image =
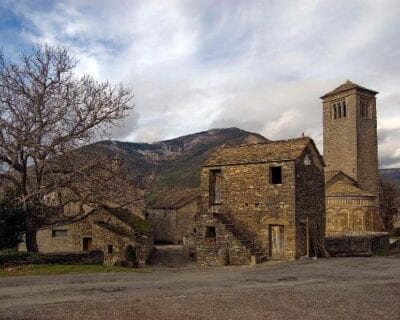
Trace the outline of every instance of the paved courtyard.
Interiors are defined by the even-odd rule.
[[[189,264],[184,267],[150,266],[137,273],[72,274],[59,276],[41,276],[6,278],[0,279],[0,318],[13,320],[26,319],[155,319],[314,319],[400,319],[400,255],[387,257],[321,259],[316,261],[270,262],[254,266],[228,267],[200,269],[195,264]]]

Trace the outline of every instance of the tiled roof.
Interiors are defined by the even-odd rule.
[[[254,163],[279,161],[290,160],[294,160],[301,156],[305,148],[310,145],[316,150],[320,159],[321,163],[323,163],[323,159],[319,154],[312,139],[308,137],[301,138],[261,143],[257,144],[243,145],[231,147],[222,147],[210,155],[203,166],[228,165]]]
[[[322,96],[321,95],[321,99],[323,99],[330,96],[346,91],[353,89],[356,89],[369,92],[375,94],[379,93],[377,92],[361,86],[352,82],[349,80],[347,80],[347,81],[339,86],[338,87]]]
[[[141,234],[148,234],[151,232],[151,228],[147,221],[146,221],[125,208],[115,208],[109,207],[104,209],[109,213],[113,215],[130,227],[136,232],[140,233]]]
[[[180,189],[171,191],[149,204],[149,207],[155,209],[178,209],[190,202],[199,197],[199,193],[198,189],[190,188],[185,189]]]

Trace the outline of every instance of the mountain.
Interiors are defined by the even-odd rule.
[[[207,158],[210,153],[222,145],[235,145],[265,142],[269,140],[258,134],[249,132],[236,128],[229,128],[225,129],[214,129],[154,143],[137,143],[114,141],[101,141],[87,146],[83,148],[86,152],[99,153],[106,156],[110,159],[121,159],[127,178],[137,187],[146,189],[146,202],[149,203],[173,189],[187,189],[200,186],[200,171],[201,165]]]
[[[383,179],[390,180],[394,182],[400,187],[400,168],[391,168],[389,169],[381,169],[379,170],[380,176]]]
[[[260,135],[235,128],[214,129],[154,143],[137,143],[114,141],[110,140],[102,141],[83,147],[86,152],[105,155],[110,159],[121,159],[125,171],[124,173],[133,186],[146,190],[146,202],[150,203],[172,190],[177,189],[192,189],[200,186],[200,171],[201,165],[212,151],[223,145],[235,145],[265,142],[270,140]],[[380,169],[380,176],[385,179],[394,180],[400,187],[400,169]]]

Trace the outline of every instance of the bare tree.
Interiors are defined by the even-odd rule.
[[[385,180],[381,182],[380,207],[380,214],[383,225],[386,231],[390,231],[393,227],[394,221],[398,213],[398,209],[396,205],[400,194],[398,186],[393,181]]]
[[[76,148],[92,141],[126,116],[131,108],[132,92],[122,85],[114,86],[107,82],[99,82],[86,75],[78,77],[74,72],[77,62],[64,47],[37,46],[28,54],[21,55],[18,63],[8,62],[0,51],[0,182],[12,184],[17,191],[23,209],[26,215],[26,242],[28,251],[37,251],[36,234],[38,229],[54,211],[48,210],[48,197],[59,188],[73,187],[75,178],[79,176],[80,169],[74,164],[74,160],[67,163],[71,157],[67,155]]]

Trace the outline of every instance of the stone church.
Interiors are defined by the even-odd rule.
[[[377,135],[376,92],[348,81],[335,89],[322,96],[323,108],[323,141],[325,166],[327,234],[350,233],[361,233],[369,231],[379,231],[381,227],[378,214],[379,202],[379,185]]]
[[[359,234],[360,238],[355,240],[366,244],[369,232],[382,230],[379,220],[379,192],[380,186],[378,168],[376,100],[377,92],[348,81],[321,97],[323,104],[323,132],[324,158],[321,157],[311,138],[302,138],[233,147],[223,147],[214,152],[203,165],[201,177],[201,207],[197,219],[195,239],[198,263],[204,265],[239,264],[255,263],[268,259],[296,259],[302,256],[321,255],[325,253],[325,236],[340,237]],[[335,249],[341,250],[341,239]]]

